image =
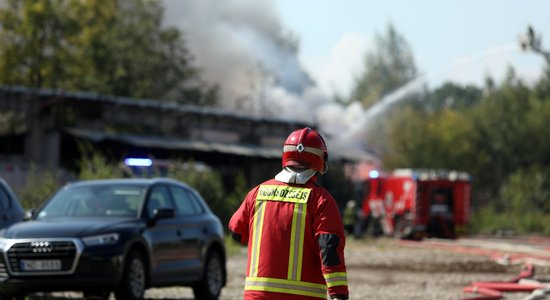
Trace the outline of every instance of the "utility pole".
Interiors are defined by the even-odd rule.
[[[519,42],[522,50],[526,51],[530,50],[542,55],[545,59],[548,65],[550,66],[550,51],[542,49],[542,38],[539,33],[539,35],[537,35],[532,26],[528,26],[527,32],[520,37]]]

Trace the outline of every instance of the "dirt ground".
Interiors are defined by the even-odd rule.
[[[428,246],[411,246],[392,239],[347,240],[346,255],[350,293],[350,299],[354,300],[375,299],[416,299],[429,300],[462,299],[474,295],[462,293],[462,289],[474,281],[501,280],[506,280],[518,275],[522,265],[500,265],[488,256],[459,253],[446,249],[435,248]],[[223,290],[221,300],[228,300],[242,299],[246,259],[246,249],[242,248],[238,253],[231,256],[228,262],[228,284]],[[173,288],[149,289],[146,293],[146,299],[194,299],[190,288]],[[41,297],[33,297],[30,299],[72,299],[81,297],[79,293],[56,293]],[[549,267],[536,267],[535,272],[536,276],[549,278]],[[506,293],[505,299],[523,299],[529,293]]]
[[[462,289],[474,281],[506,280],[516,276],[521,269],[521,265],[507,266],[498,264],[486,256],[457,253],[447,250],[424,247],[408,247],[394,240],[349,241],[346,255],[350,288],[350,296],[354,299],[456,299],[461,299],[474,295],[462,293]],[[521,299],[529,294],[523,294],[507,295],[506,299]]]

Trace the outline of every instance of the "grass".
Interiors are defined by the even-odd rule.
[[[231,236],[230,235],[226,235],[224,240],[227,254],[227,256],[233,256],[239,254],[245,250],[242,249],[246,249],[246,246],[240,244],[233,240]]]

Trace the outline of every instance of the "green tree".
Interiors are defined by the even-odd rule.
[[[476,151],[484,154],[484,159],[478,162],[479,172],[477,177],[484,185],[492,195],[496,195],[500,187],[510,174],[521,168],[533,165],[547,160],[544,153],[548,153],[548,147],[544,141],[545,137],[545,126],[542,120],[546,115],[547,105],[541,102],[529,88],[516,78],[511,69],[506,80],[492,92],[486,95],[478,105],[472,109],[472,117],[471,121],[476,129],[477,133],[475,140],[473,141]]]
[[[65,44],[66,28],[70,27],[70,20],[58,12],[68,9],[68,2],[58,1],[38,1],[26,0],[22,1],[7,0],[0,10],[0,82],[4,84],[16,84],[34,87],[58,87],[60,79],[66,76],[63,66],[63,62],[68,53]]]
[[[430,110],[433,111],[452,108],[459,109],[465,109],[473,107],[482,97],[482,89],[472,85],[463,86],[451,82],[447,82],[429,93],[429,98],[425,100],[426,102],[424,106]]]
[[[550,214],[550,170],[544,169],[538,166],[535,166],[518,170],[510,175],[506,181],[501,187],[498,200],[495,206],[498,212],[513,212],[519,214],[526,214],[534,212],[540,212],[546,214]]]
[[[547,65],[540,80],[536,83],[535,89],[538,98],[545,100],[550,100],[550,65]]]
[[[537,233],[550,234],[550,225],[547,221],[550,216],[550,169],[537,166],[523,168],[511,174],[506,181],[502,184],[498,195],[493,202],[485,206],[473,215],[473,227],[476,231],[486,233],[496,232],[504,229],[513,231],[517,233]]]
[[[20,198],[21,204],[25,210],[36,209],[40,207],[47,200],[61,187],[64,182],[62,179],[63,176],[57,171],[50,169],[39,169],[36,165],[31,165],[28,176],[24,185],[18,192]]]
[[[476,130],[465,114],[454,110],[447,109],[434,113],[418,111],[409,105],[400,112],[390,128],[389,143],[390,152],[384,157],[384,165],[390,169],[402,167],[446,169],[457,169],[471,172],[475,170],[464,168],[476,166],[477,156],[472,142],[476,134]]]
[[[364,61],[364,72],[357,77],[350,97],[352,101],[359,101],[366,107],[371,106],[383,97],[417,77],[417,72],[412,51],[409,45],[403,36],[396,31],[392,24],[389,24],[386,31],[385,35],[377,35],[374,48],[371,52],[366,53]]]
[[[227,224],[231,216],[238,207],[246,194],[245,180],[243,175],[237,176],[233,186],[229,188],[224,187],[220,173],[208,168],[201,167],[192,161],[188,163],[177,163],[169,170],[166,176],[186,183],[197,190],[205,200],[214,213],[220,218],[223,224]]]
[[[355,80],[348,103],[359,101],[367,109],[376,104],[385,97],[417,78],[417,72],[412,51],[404,37],[396,31],[392,24],[388,24],[385,34],[376,36],[373,49],[365,53],[363,71]],[[384,107],[381,112],[371,117],[368,127],[366,128],[365,141],[371,146],[385,151],[389,150],[388,140],[389,130],[401,106],[393,104]],[[407,103],[408,105],[421,106],[422,92],[411,90],[409,93],[402,95],[403,99],[399,99],[398,103]]]
[[[72,0],[65,1],[53,0],[7,0],[5,6],[0,11],[0,83],[70,90],[91,91],[111,95],[158,99],[193,104],[215,104],[217,97],[217,88],[207,85],[201,81],[199,70],[192,66],[192,58],[179,31],[162,25],[163,8],[157,1],[137,0],[116,1]]]
[[[107,158],[98,152],[92,153],[86,153],[82,155],[79,165],[80,169],[79,176],[78,176],[80,180],[88,180],[103,179],[118,178],[123,177],[123,170],[117,165],[109,162]]]

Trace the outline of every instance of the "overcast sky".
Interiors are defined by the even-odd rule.
[[[361,71],[361,61],[365,52],[371,47],[375,34],[383,32],[390,21],[406,39],[412,48],[420,72],[427,75],[432,86],[449,79],[463,83],[482,83],[486,75],[490,74],[497,80],[501,79],[508,65],[512,65],[520,76],[531,81],[539,75],[544,63],[543,57],[519,51],[518,38],[531,25],[544,37],[543,45],[550,50],[550,1],[538,0],[513,1],[509,0],[471,0],[441,1],[431,0],[399,1],[395,0],[379,1],[344,0],[337,1],[321,0],[275,0],[275,7],[283,25],[299,37],[301,45],[299,59],[325,91],[331,93],[336,90],[346,95],[349,91],[353,75]]]

